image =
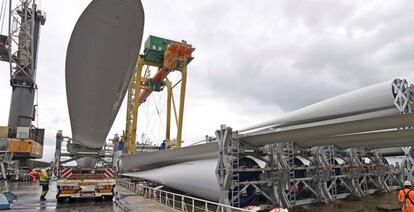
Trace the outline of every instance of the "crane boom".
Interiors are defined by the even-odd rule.
[[[0,49],[1,55],[0,59],[10,64],[10,83],[12,91],[8,123],[8,138],[12,139],[16,138],[21,140],[10,141],[11,149],[10,151],[14,151],[14,158],[38,158],[42,157],[44,129],[39,129],[32,126],[32,122],[35,118],[35,109],[34,100],[37,87],[36,82],[36,73],[40,27],[45,23],[46,19],[45,15],[42,11],[37,9],[37,5],[35,0],[9,0],[9,13],[8,36],[1,35]],[[23,143],[31,144],[36,150],[27,150],[22,151],[12,147],[14,145],[20,146]]]

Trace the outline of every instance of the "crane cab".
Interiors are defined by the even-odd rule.
[[[7,61],[8,63],[9,59],[9,51],[8,36],[4,35],[0,35],[0,60],[3,61]]]

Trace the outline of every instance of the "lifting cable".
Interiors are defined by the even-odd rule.
[[[149,112],[148,104],[145,104],[145,106],[142,105],[145,103],[141,103],[143,104],[137,106],[142,108],[142,110],[138,110],[139,113],[139,111],[143,111],[143,112],[146,118],[147,122],[146,127],[145,125],[145,129],[143,129],[143,133],[146,132],[148,132],[148,125],[149,119],[148,114],[149,114],[148,110]],[[148,78],[151,73],[150,66],[146,65],[145,68],[145,70],[143,76],[144,78]],[[142,92],[139,90],[141,89],[137,90],[137,92]],[[141,82],[137,82],[140,84],[141,84]],[[144,108],[141,107],[146,107]],[[147,137],[149,140],[148,136]]]
[[[153,118],[154,114],[152,114],[150,118],[148,120],[147,125],[148,125],[150,130],[148,131],[148,135],[152,137],[152,140],[156,141],[158,140],[158,136],[155,135],[154,131],[154,127],[155,127],[153,122],[149,121],[152,120],[153,120]],[[149,116],[149,113],[148,114]]]
[[[145,131],[143,132],[147,132],[147,138],[149,134],[149,132],[148,134],[149,130],[149,123],[148,125],[149,121],[149,108],[148,104],[145,104],[145,109],[144,113],[146,118],[146,122]]]
[[[152,113],[150,121],[151,120],[155,120],[148,123],[151,127],[151,131],[150,132],[154,138],[155,141],[160,141],[161,139],[160,135],[160,131],[158,129],[155,133],[153,129],[157,127],[157,121],[154,121],[158,119],[153,116],[157,116],[157,114],[159,118],[159,110],[157,106],[157,102],[153,94],[152,96],[151,94],[150,98],[150,102],[148,103],[152,103],[154,105],[153,108],[155,108],[155,113]],[[163,127],[162,124],[161,126]]]
[[[163,98],[165,98],[164,92],[160,93],[157,103],[154,99],[154,101],[155,105],[157,114],[159,119],[160,124],[161,122],[161,127],[164,132],[165,130],[165,129],[163,121],[161,115],[164,111],[159,109],[158,104],[159,106],[159,103],[161,108],[165,108],[165,104],[161,105],[160,102],[161,102]]]
[[[7,0],[3,0],[1,4],[0,13],[0,20],[2,24],[1,23],[0,33],[3,34],[3,17],[4,9],[4,5]]]
[[[147,138],[148,140],[152,140],[158,143],[163,137],[160,132],[165,132],[166,128],[162,117],[166,111],[166,103],[163,104],[162,98],[165,98],[165,94],[161,91],[161,96],[160,94],[157,100],[154,95],[150,95],[147,100],[146,104],[142,110],[138,110],[143,112],[146,120],[146,125],[144,130],[143,128],[143,133],[146,132]],[[151,70],[148,65],[145,69],[143,76],[145,78],[143,79],[150,78],[151,74]],[[172,102],[174,110],[175,120],[177,123],[177,115],[175,110],[174,93],[172,97]],[[155,130],[157,123],[156,119],[158,119],[158,122],[161,126],[161,131],[155,132]],[[176,87],[177,85],[181,83],[181,79],[172,85],[172,88]],[[158,118],[153,117],[157,116]]]
[[[7,3],[8,0],[3,0],[1,5],[0,14],[1,24],[0,33],[3,34],[3,30],[4,26],[5,18],[6,13]]]
[[[145,115],[146,119],[146,124],[144,132],[147,132],[148,137],[152,137],[153,141],[157,141],[161,140],[162,136],[160,138],[160,131],[158,131],[157,136],[153,129],[157,126],[157,122],[150,120],[153,120],[158,119],[153,116],[158,116],[159,123],[161,124],[161,128],[164,132],[165,130],[165,126],[163,125],[163,121],[161,115],[164,111],[165,110],[160,109],[159,104],[161,100],[165,96],[163,92],[162,91],[157,102],[154,96],[154,95],[149,96],[146,103],[147,103],[144,110],[143,111]],[[150,78],[151,74],[151,70],[149,65],[145,69],[143,76],[145,78]],[[152,109],[153,108],[152,103],[155,107],[155,115],[153,112],[150,108],[150,105]],[[162,108],[164,108],[165,104],[161,107]]]
[[[40,127],[39,126],[39,90],[37,86],[36,85],[35,92],[35,98],[36,96],[35,102],[36,108],[35,112],[36,120],[36,128]]]
[[[152,138],[153,141],[158,143],[162,139],[162,135],[160,134],[165,131],[165,127],[163,123],[161,115],[164,111],[159,109],[161,108],[158,105],[161,100],[162,97],[164,97],[163,93],[161,94],[157,102],[154,96],[155,95],[152,95],[148,98],[146,106],[145,114],[146,118],[146,127],[145,131],[146,131],[148,136]],[[160,123],[162,131],[159,131],[155,132],[155,128],[157,127],[157,123]],[[157,115],[158,119],[154,117]],[[159,122],[155,121],[153,120],[159,120]],[[155,109],[149,109],[151,108],[149,107],[153,108]]]
[[[150,113],[149,101],[147,99],[146,109],[147,107],[146,115],[147,121],[146,126],[146,130],[147,134],[150,139],[155,140],[155,137],[152,132],[153,132],[153,130],[150,120],[151,120],[153,115],[151,114]]]
[[[143,112],[145,112],[146,120],[145,132],[147,132],[147,137],[150,141],[151,139],[155,141],[156,139],[154,135],[153,134],[153,128],[150,121],[152,119],[153,115],[153,113],[151,113],[152,114],[150,118],[150,111],[149,103],[148,102],[151,100],[147,100],[147,102],[146,107],[145,105],[146,111]]]

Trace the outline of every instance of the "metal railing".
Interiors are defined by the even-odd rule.
[[[121,186],[145,198],[153,200],[174,209],[178,211],[189,212],[214,212],[219,211],[223,212],[227,211],[244,212],[248,212],[249,210],[244,209],[218,203],[189,196],[184,195],[158,189],[138,184],[123,180],[117,179],[117,186]]]

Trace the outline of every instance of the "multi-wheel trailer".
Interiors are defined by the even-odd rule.
[[[106,144],[100,151],[91,151],[73,144],[71,138],[63,136],[61,131],[58,131],[56,138],[56,150],[54,164],[54,174],[57,178],[57,193],[56,197],[58,201],[62,201],[66,199],[79,198],[112,198],[114,194],[114,189],[116,182],[116,176],[115,159],[117,147],[117,139],[114,139],[114,144]],[[74,163],[85,158],[94,161],[93,166],[88,168],[81,168]]]
[[[113,198],[115,184],[116,182],[114,174],[114,169],[111,167],[105,167],[90,169],[85,169],[74,167],[69,167],[61,166],[59,169],[59,173],[57,183],[57,193],[56,197],[58,201],[63,201],[64,199],[79,198]]]

